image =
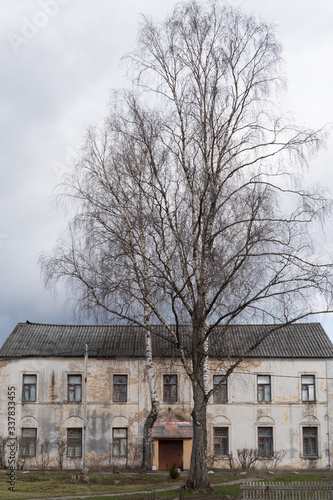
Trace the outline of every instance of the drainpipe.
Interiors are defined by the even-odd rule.
[[[86,458],[87,424],[87,380],[88,358],[88,346],[89,345],[85,344],[85,351],[84,374],[84,401],[83,424],[83,440],[82,447],[83,467],[82,471],[83,475],[88,473],[88,469],[86,467]]]

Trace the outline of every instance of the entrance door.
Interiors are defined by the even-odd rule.
[[[183,469],[183,440],[159,440],[159,470],[169,470],[174,462],[176,462],[176,464],[179,469]]]

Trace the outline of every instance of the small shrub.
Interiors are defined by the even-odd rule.
[[[176,462],[174,462],[171,467],[169,474],[172,479],[177,479],[179,476],[179,471]]]
[[[255,467],[256,463],[259,459],[259,455],[258,450],[254,449],[242,448],[244,449],[237,449],[238,460],[242,470],[248,470]]]

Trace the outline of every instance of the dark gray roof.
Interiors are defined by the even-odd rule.
[[[144,357],[145,351],[144,328],[137,326],[118,326],[53,325],[32,323],[26,322],[17,325],[0,350],[0,357],[5,358],[34,357],[79,357],[84,355],[84,343],[88,344],[90,356],[103,357]],[[276,330],[277,325],[234,325],[216,327],[211,339],[210,356],[219,358],[230,357],[240,357],[261,338],[271,331],[270,335],[250,353],[248,357],[267,358],[328,358],[333,356],[333,345],[320,323],[296,323]],[[152,327],[156,333],[153,337],[153,355],[164,357],[177,356],[177,349],[161,336],[165,335],[165,330],[161,325]],[[191,349],[190,338],[190,326],[181,326],[180,331],[183,342],[189,353]]]
[[[17,325],[0,350],[0,357],[5,358],[36,357],[74,357],[83,356],[85,343],[88,344],[90,356],[103,357],[144,357],[145,353],[144,329],[139,326],[122,326],[48,325],[26,322]],[[264,358],[328,358],[333,357],[333,345],[320,323],[296,323],[277,329],[277,325],[233,325],[216,327],[211,338],[210,353],[212,357],[224,358],[228,356],[233,358],[242,356],[247,350],[268,333],[272,331],[249,355],[249,357]],[[153,355],[164,357],[177,356],[177,350],[172,344],[162,337],[166,335],[164,327],[156,325],[153,328],[156,334],[153,338]],[[183,326],[179,328],[182,341],[189,353],[191,351],[190,334],[190,326]]]

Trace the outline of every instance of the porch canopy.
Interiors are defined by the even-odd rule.
[[[191,423],[182,421],[165,421],[159,420],[155,422],[152,431],[152,439],[191,439],[193,436],[193,427]]]

